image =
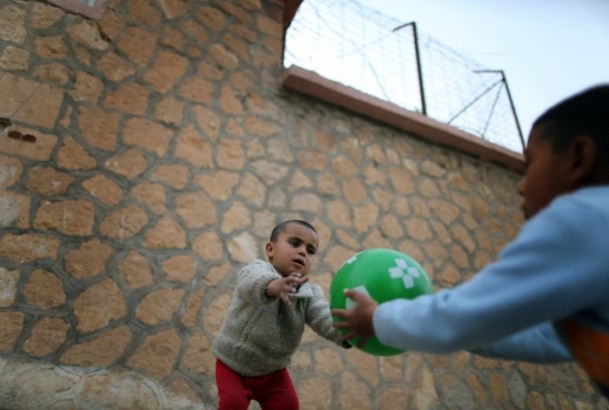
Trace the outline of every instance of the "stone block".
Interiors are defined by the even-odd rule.
[[[52,129],[56,123],[59,111],[63,103],[64,94],[62,90],[47,84],[40,84],[17,109],[12,116],[15,121],[19,121],[28,124],[44,127],[48,129]]]
[[[128,365],[141,370],[158,380],[162,380],[169,375],[176,364],[177,355],[180,347],[180,337],[174,329],[169,329],[147,336],[128,361]]]
[[[11,46],[6,46],[0,56],[0,69],[15,71],[23,71],[27,70],[29,66],[29,61],[32,54],[27,50],[22,48]]]
[[[8,133],[15,132],[18,138],[0,138],[0,151],[9,154],[14,154],[26,158],[39,161],[47,161],[50,157],[58,141],[57,136],[44,133],[30,129],[21,127],[12,127]],[[35,140],[33,141],[23,139],[19,136],[25,136],[28,135],[33,136]]]
[[[108,38],[114,40],[117,36],[122,30],[126,23],[117,15],[115,11],[111,9],[107,9],[104,13],[99,21],[100,29],[103,34]]]
[[[116,156],[110,158],[105,162],[105,166],[110,170],[129,179],[133,179],[137,176],[145,172],[148,167],[148,160],[136,149],[130,149]]]
[[[197,21],[193,18],[188,15],[181,19],[178,24],[181,29],[191,41],[195,44],[209,44],[209,35],[206,29]]]
[[[107,263],[113,251],[112,247],[104,243],[98,239],[94,239],[85,242],[78,247],[69,250],[65,255],[63,259],[65,269],[76,279],[81,279],[95,276],[105,272]]]
[[[128,410],[142,408],[146,408],[146,410],[164,410],[167,408],[162,404],[168,402],[159,385],[139,374],[135,372],[116,372],[106,373],[102,372],[86,375],[79,387],[79,407],[92,409],[95,408],[111,408],[117,410]]]
[[[33,6],[31,16],[31,23],[33,28],[41,30],[47,29],[54,26],[56,24],[62,19],[65,14],[62,10],[56,7],[43,3],[35,3]]]
[[[203,334],[199,332],[195,332],[190,336],[184,355],[181,361],[181,365],[185,368],[198,374],[207,374],[214,371],[216,359],[211,352],[211,340]]]
[[[63,36],[37,36],[35,39],[36,54],[37,52],[38,57],[45,59],[65,60],[68,56],[68,47],[64,40]]]
[[[148,82],[152,84],[159,93],[165,93],[171,89],[185,73],[189,66],[189,61],[185,58],[175,53],[166,51],[161,51],[157,57],[154,65],[151,70],[144,75],[144,79]]]
[[[130,63],[112,51],[107,51],[97,62],[96,66],[104,75],[108,79],[114,82],[119,82],[128,77],[134,74],[135,70]]]
[[[20,407],[39,408],[44,408],[53,403],[58,392],[69,392],[72,386],[78,381],[78,377],[56,368],[48,363],[2,358],[0,368],[3,377],[0,389],[0,407],[5,408],[14,408],[17,402]]]
[[[12,227],[27,228],[30,226],[29,212],[31,199],[30,196],[12,191],[0,190],[0,228]]]
[[[25,302],[45,310],[54,309],[59,307],[65,303],[66,299],[66,295],[62,281],[53,273],[40,269],[35,269],[31,274],[23,289],[23,297]]]
[[[245,162],[245,154],[240,140],[236,139],[223,138],[218,141],[216,159],[218,166],[225,169],[238,170],[243,169]]]
[[[182,81],[178,91],[179,96],[191,102],[195,103],[210,104],[216,91],[216,88],[213,83],[202,78],[191,76]]]
[[[119,86],[116,90],[109,93],[105,100],[105,107],[126,113],[136,115],[145,115],[147,111],[148,105],[149,92],[141,85],[134,83],[126,83],[126,84]]]
[[[177,312],[181,304],[184,293],[184,289],[163,288],[154,290],[143,297],[135,312],[135,317],[146,326],[153,326],[165,323],[171,320]]]
[[[166,209],[166,204],[167,196],[164,187],[159,184],[145,181],[134,186],[130,191],[130,195],[148,207],[153,212],[157,214],[165,213]]]
[[[28,99],[40,86],[40,83],[31,80],[11,73],[6,72],[0,75],[0,94],[4,96],[0,101],[0,116],[5,117],[11,117]]]
[[[189,6],[187,4],[185,0],[158,0],[158,4],[159,3],[165,15],[169,19],[173,19],[180,16],[184,14],[189,10]]]
[[[147,259],[139,252],[132,250],[127,255],[127,256],[119,261],[117,268],[118,273],[126,282],[130,289],[134,290],[143,287],[152,285],[154,283],[154,279],[150,265]]]
[[[104,88],[103,83],[99,78],[91,75],[83,71],[78,71],[76,74],[76,78],[70,94],[75,101],[85,101],[96,104]]]
[[[26,353],[33,357],[42,358],[50,354],[55,353],[60,346],[65,342],[69,328],[69,325],[63,319],[54,317],[47,316],[40,319],[33,327],[30,335],[25,342],[23,348]]]
[[[97,162],[95,158],[87,152],[87,150],[73,138],[66,135],[63,139],[63,143],[58,153],[57,158],[58,165],[63,168],[70,170],[85,170],[90,169],[96,166]]]
[[[59,171],[54,168],[45,166],[38,166],[29,171],[26,187],[30,190],[46,196],[62,194],[66,192],[73,181],[74,177],[66,173]]]
[[[25,315],[20,312],[10,312],[12,311],[4,312],[0,312],[0,328],[2,329],[2,333],[0,337],[0,351],[11,351],[17,338],[21,333],[23,329],[24,319]]]
[[[170,257],[170,258],[164,261],[162,265],[165,276],[165,280],[170,281],[176,281],[182,283],[188,283],[193,280],[197,272],[197,263],[191,254],[183,254]]]
[[[215,297],[211,304],[207,305],[206,309],[202,312],[204,328],[209,332],[215,335],[217,335],[225,318],[229,306],[231,302],[231,294],[225,292]]]
[[[182,125],[183,111],[184,113],[185,104],[172,97],[164,97],[157,105],[155,111],[155,118],[159,121],[169,125],[178,126]]]
[[[207,226],[214,226],[217,221],[215,205],[209,196],[201,192],[190,192],[179,195],[175,199],[175,206],[177,212],[187,229],[199,228]]]
[[[58,86],[64,86],[69,82],[71,74],[69,70],[63,65],[58,63],[51,63],[37,66],[32,72],[33,76],[40,80],[47,81],[53,83]]]
[[[181,130],[177,137],[174,156],[185,159],[192,165],[196,167],[207,168],[211,168],[213,163],[212,158],[212,146],[193,126],[189,126]]]
[[[0,19],[3,23],[0,27],[0,39],[20,44],[26,40],[27,34],[25,22],[26,13],[23,9],[13,4],[5,3],[0,8]]]
[[[15,184],[20,179],[23,172],[23,166],[21,162],[17,159],[1,155],[0,156],[0,187],[9,187]]]
[[[77,319],[77,328],[79,332],[84,333],[91,332],[99,329],[107,325],[112,321],[124,317],[127,313],[127,307],[125,299],[122,293],[114,281],[110,279],[106,279],[92,285],[83,291],[75,300],[73,306],[74,314]]]
[[[247,117],[244,122],[245,128],[250,132],[255,135],[259,137],[266,137],[279,133],[280,129],[277,123],[269,121],[265,121],[258,118],[252,117]],[[323,169],[324,167],[320,168]]]
[[[108,330],[101,333],[92,338],[88,338],[81,342],[73,344],[62,355],[59,362],[64,365],[68,365],[86,367],[95,367],[104,368],[108,367],[116,361],[124,352],[131,340],[132,334],[127,325]]]
[[[158,166],[151,176],[151,180],[165,183],[177,190],[184,189],[188,183],[188,180],[190,175],[189,168],[182,164],[163,164]]]
[[[244,109],[243,105],[241,101],[232,89],[232,88],[228,86],[221,87],[220,98],[219,104],[222,110],[228,114],[239,115],[243,113]]]
[[[188,296],[185,309],[181,318],[180,319],[182,324],[188,327],[192,327],[196,326],[199,320],[201,313],[205,292],[203,289],[196,289]]]
[[[92,146],[98,148],[108,151],[115,151],[117,144],[117,140],[116,136],[118,132],[118,126],[120,115],[95,108],[90,108],[82,105],[78,107],[78,128],[85,141]]]
[[[123,194],[122,188],[115,182],[103,175],[99,174],[83,181],[82,185],[84,189],[101,202],[107,205],[116,205],[121,202]]]
[[[222,221],[221,230],[224,233],[231,233],[237,230],[240,230],[250,225],[252,220],[250,211],[243,203],[235,202],[224,214],[222,217]]]
[[[68,235],[79,236],[86,236],[91,235],[95,218],[95,207],[91,202],[84,200],[79,199],[75,200],[49,201],[43,201],[37,209],[33,226],[37,229],[48,230],[54,230]]]
[[[121,241],[127,240],[138,234],[149,222],[148,216],[144,209],[136,205],[127,205],[127,206],[112,212],[102,221],[99,227],[100,233],[104,236]]]
[[[328,409],[332,408],[332,386],[322,377],[311,376],[309,377],[303,377],[298,385],[297,390],[299,397],[307,397],[308,407],[315,409]],[[345,408],[351,408],[355,409],[357,407],[342,407]],[[365,405],[361,408],[365,408]]]
[[[20,273],[18,269],[9,270],[3,267],[0,267],[0,307],[9,307],[14,303],[16,295],[17,289],[17,282],[20,277]]]
[[[150,30],[134,26],[128,26],[123,32],[117,45],[118,49],[125,53],[130,60],[142,67],[147,66],[155,48],[158,40],[158,34]]]
[[[267,188],[262,181],[252,174],[245,174],[240,183],[236,192],[240,198],[249,204],[252,204],[259,208],[262,208],[267,197]]]
[[[239,180],[239,176],[237,172],[219,171],[209,174],[198,174],[193,177],[195,183],[199,186],[204,189],[206,193],[210,195],[212,199],[223,201],[228,199],[233,191],[233,189],[237,184]]]
[[[153,6],[152,6],[148,0],[132,0],[127,3],[127,13],[130,18],[136,21],[140,22],[153,28],[157,27],[161,19],[161,15],[159,11]]]
[[[10,233],[7,233],[0,237],[0,256],[16,263],[25,263],[48,258],[51,260],[55,260],[59,246],[61,242],[57,237],[35,234],[23,234],[19,235]]]
[[[172,27],[166,27],[163,34],[161,41],[162,44],[172,48],[176,50],[182,50],[184,46],[184,34],[179,30]]]
[[[241,263],[246,263],[254,259],[260,258],[259,253],[259,248],[256,244],[255,238],[247,232],[241,234],[233,237],[227,242],[227,248],[230,258],[235,261]]]
[[[183,249],[186,245],[185,231],[174,219],[169,216],[165,216],[154,226],[146,232],[142,245],[148,248],[155,249],[174,249],[172,248]]]
[[[123,129],[123,142],[130,145],[138,146],[150,152],[156,153],[159,157],[163,157],[167,151],[173,135],[173,131],[162,125],[146,119],[138,118],[129,118],[126,122]]]
[[[87,48],[94,50],[104,50],[108,48],[108,43],[103,38],[99,30],[99,27],[92,20],[80,20],[79,22],[68,27],[67,31],[74,43],[79,44]]]

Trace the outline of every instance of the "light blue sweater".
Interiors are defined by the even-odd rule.
[[[375,333],[380,341],[395,348],[434,353],[448,353],[465,349],[485,356],[542,363],[548,363],[573,360],[569,352],[559,338],[553,324],[561,319],[570,318],[592,325],[609,333],[609,187],[584,188],[572,194],[562,196],[553,201],[549,207],[524,224],[516,239],[505,247],[497,261],[487,266],[471,279],[452,289],[442,290],[433,295],[425,295],[412,300],[397,300],[381,304],[374,313],[373,320]]]

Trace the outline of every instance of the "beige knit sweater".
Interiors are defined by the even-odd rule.
[[[307,282],[300,287],[297,293],[289,296],[293,305],[287,306],[279,297],[266,297],[266,288],[269,282],[281,277],[270,263],[260,260],[256,260],[243,267],[239,273],[232,300],[220,331],[213,343],[212,350],[215,356],[236,372],[245,376],[260,376],[287,367],[292,356],[298,347],[306,324],[323,337],[343,346],[338,330],[333,328],[330,310],[320,286]]]

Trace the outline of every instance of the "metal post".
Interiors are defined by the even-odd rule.
[[[515,119],[516,124],[524,152],[526,145],[523,136],[519,122],[518,117],[516,113],[514,104],[511,95],[507,81],[505,78],[503,70],[501,70],[502,75],[504,79],[506,89],[512,112]]]
[[[412,26],[413,30],[414,42],[416,59],[418,76],[418,80],[420,89],[421,104],[422,114],[427,115],[426,101],[425,96],[423,80],[422,66],[421,62],[418,37],[418,32],[416,26],[416,22],[412,22],[403,24],[396,27],[391,32],[395,32],[403,28],[408,26]]]
[[[423,81],[422,67],[419,48],[418,33],[416,26],[416,22],[412,22],[415,48],[417,63],[418,76],[420,88],[421,101],[422,107],[422,113],[427,116],[427,112],[425,96]]]
[[[501,73],[501,81],[505,86],[510,106],[517,129],[519,137],[520,138],[523,150],[524,150],[526,145],[523,136],[519,121],[511,95],[508,84],[505,74],[503,70],[474,70],[475,73]]]

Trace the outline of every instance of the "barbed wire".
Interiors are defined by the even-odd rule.
[[[284,66],[296,65],[411,111],[418,112],[516,152],[523,152],[522,136],[503,70],[491,70],[434,39],[416,26],[416,22],[404,22],[382,14],[363,5],[354,0],[304,0],[286,33],[286,44],[284,56]]]

